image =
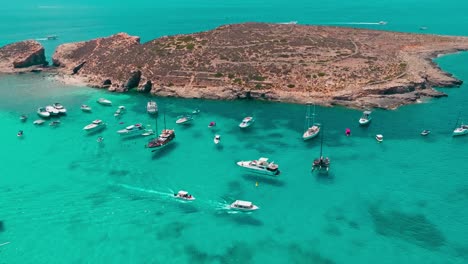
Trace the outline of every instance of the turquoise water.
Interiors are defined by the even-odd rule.
[[[319,154],[320,140],[302,142],[305,106],[297,105],[246,101],[226,102],[164,98],[156,98],[160,108],[166,112],[167,127],[176,129],[176,142],[161,151],[152,153],[144,147],[149,138],[122,139],[115,131],[138,121],[155,127],[156,121],[144,112],[148,97],[138,94],[115,94],[83,87],[66,87],[41,75],[0,76],[0,111],[2,147],[0,154],[0,263],[326,263],[466,263],[468,259],[468,220],[467,137],[452,138],[451,132],[460,113],[468,119],[467,86],[443,90],[449,97],[403,107],[395,111],[374,110],[372,124],[367,128],[358,127],[359,110],[317,107],[317,118],[324,126],[324,154],[332,159],[332,167],[328,178],[309,173],[311,162]],[[186,1],[170,4],[114,7],[108,1],[94,6],[89,0],[73,5],[51,1],[30,5],[26,2],[19,6],[3,5],[2,9],[9,10],[0,20],[17,18],[17,28],[0,22],[1,41],[8,42],[25,38],[38,38],[48,34],[60,34],[58,42],[43,42],[51,47],[63,41],[80,40],[125,31],[148,40],[155,36],[208,29],[224,23],[248,21],[268,21],[283,22],[296,20],[300,23],[371,22],[388,21],[387,26],[359,25],[374,28],[417,32],[422,23],[430,28],[426,32],[467,35],[466,18],[461,13],[464,1],[427,2],[421,7],[417,1],[369,3],[365,1],[342,4],[293,1],[287,6],[278,1],[224,3],[212,1]],[[265,156],[279,163],[282,174],[277,179],[245,173],[233,162]],[[59,127],[33,126],[36,107],[58,101],[69,108]],[[468,53],[461,53],[436,59],[441,67],[468,81]],[[231,213],[225,206],[237,199],[251,200],[262,209],[250,214]],[[184,127],[175,125],[176,117],[196,108],[202,109],[191,126]],[[81,129],[97,117],[107,122],[109,126],[100,133],[88,135]],[[181,188],[193,193],[197,200],[191,204],[175,200],[170,196]],[[257,122],[249,129],[243,132],[236,126],[246,115],[255,115]],[[118,105],[125,105],[129,111],[117,120],[113,115]],[[113,107],[102,107],[95,102],[102,96],[114,101]],[[85,102],[93,107],[93,114],[82,113],[78,107]],[[222,134],[221,146],[213,145],[214,133]],[[378,144],[373,138],[378,133],[385,135],[384,143]],[[209,121],[217,121],[217,132],[207,129]],[[423,138],[419,134],[422,129],[432,129],[432,134]],[[22,113],[29,116],[27,123],[21,123],[18,118]],[[344,137],[345,127],[352,128],[352,137]],[[24,130],[24,138],[16,138],[17,130]],[[159,130],[163,127],[163,116],[158,119]],[[105,137],[102,144],[96,142],[97,136]],[[125,9],[130,14],[119,14]]]

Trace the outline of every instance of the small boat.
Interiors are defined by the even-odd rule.
[[[119,116],[125,112],[126,108],[123,106],[119,106],[115,113],[114,112],[114,116],[117,116],[115,117]]]
[[[215,144],[219,144],[221,139],[220,135],[215,135],[214,140],[213,140]]]
[[[273,162],[268,162],[268,158],[267,158],[262,157],[257,160],[247,161],[241,161],[237,162],[237,165],[244,168],[256,173],[269,175],[276,176],[280,174],[280,172],[278,168],[279,166]]]
[[[29,118],[25,115],[21,115],[19,119],[21,119],[19,120],[23,122],[27,121],[27,118]]]
[[[376,139],[379,143],[382,142],[383,142],[383,135],[379,134],[376,135]]]
[[[104,98],[100,98],[96,101],[100,104],[103,105],[108,106],[112,105],[112,102],[111,101]]]
[[[418,29],[422,30],[427,30],[429,28],[427,27],[423,26]]]
[[[305,119],[305,132],[304,132],[302,137],[304,141],[315,137],[319,134],[321,126],[319,123],[315,123],[315,104],[314,107],[314,111],[312,115],[311,112],[310,104],[308,104],[307,111]],[[312,119],[312,123],[311,124],[310,119]]]
[[[177,194],[174,194],[174,197],[178,199],[186,200],[187,201],[191,201],[195,200],[195,197],[187,192],[187,191],[180,190]]]
[[[59,110],[58,110],[52,106],[48,105],[50,106],[46,106],[45,109],[50,115],[58,115],[60,113]]]
[[[80,109],[84,112],[91,112],[92,110],[92,108],[90,106],[86,105],[81,105]]]
[[[45,107],[40,107],[39,109],[38,107],[37,114],[40,116],[45,118],[50,117],[51,114],[47,111]]]
[[[144,129],[141,123],[136,123],[138,124],[128,126],[124,129],[118,130],[117,133],[123,135],[134,134],[136,132],[144,130]]]
[[[200,110],[198,109],[196,109],[192,111],[192,114],[196,115],[194,114],[199,114],[200,112]]]
[[[371,122],[372,118],[370,115],[371,113],[371,111],[364,111],[360,119],[359,120],[359,124],[362,126],[368,125]]]
[[[245,128],[249,127],[253,124],[254,120],[253,117],[245,117],[239,125],[240,128]]]
[[[229,208],[242,211],[253,211],[259,209],[259,207],[255,205],[251,202],[249,201],[237,200],[229,206],[231,207]]]
[[[86,125],[83,129],[83,130],[90,131],[96,130],[102,128],[106,126],[106,124],[101,120],[95,120],[90,124]]]
[[[61,122],[58,120],[57,120],[50,122],[49,125],[52,126],[56,126],[60,125]]]
[[[460,126],[456,128],[453,132],[453,136],[459,136],[468,134],[468,125],[461,124]]]
[[[57,40],[58,36],[56,35],[50,35],[45,38],[48,40]]]
[[[23,130],[21,130],[17,133],[17,137],[22,137],[23,135]]]
[[[59,103],[54,103],[52,106],[59,111],[60,114],[66,114],[67,111],[65,107],[64,109],[64,106]]]
[[[378,24],[381,25],[385,25],[388,23],[385,21],[379,21]]]
[[[350,136],[351,134],[351,130],[348,128],[346,128],[345,133],[346,136]]]
[[[180,117],[176,120],[176,124],[186,124],[191,122],[192,120],[193,122],[193,117],[189,115],[184,115],[186,116],[178,116]]]
[[[216,123],[212,121],[212,122],[209,123],[208,128],[211,128],[216,126]]]
[[[41,125],[45,123],[45,120],[39,119],[37,120],[36,120],[32,123],[36,125]]]
[[[146,108],[148,113],[151,114],[157,114],[158,112],[158,107],[156,102],[154,101],[149,101],[148,103],[147,101],[147,106]]]
[[[151,129],[146,129],[146,131],[140,135],[145,136],[153,135],[154,133],[155,132]]]
[[[429,130],[423,130],[421,133],[422,136],[426,136],[430,134],[432,132]]]

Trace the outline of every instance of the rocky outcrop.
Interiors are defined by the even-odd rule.
[[[31,40],[27,40],[10,44],[0,48],[0,72],[20,72],[36,70],[37,72],[37,68],[47,66],[48,62],[46,61],[44,48],[39,42]]]
[[[130,77],[126,83],[124,87],[126,90],[138,87],[139,84],[141,79],[141,72],[140,70],[136,70],[131,72]]]
[[[72,72],[72,76],[74,74],[78,74],[79,70],[83,67],[86,62],[86,61],[82,62],[80,64],[73,68]]]
[[[137,88],[139,89],[136,89],[140,92],[144,93],[148,93],[151,92],[153,85],[151,81],[149,79],[145,84]]]

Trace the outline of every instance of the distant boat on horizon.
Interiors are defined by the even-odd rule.
[[[49,35],[45,38],[48,40],[57,40],[58,38],[58,36],[56,35]]]

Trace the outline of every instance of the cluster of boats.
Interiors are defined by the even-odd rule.
[[[229,207],[230,209],[242,211],[254,211],[256,210],[260,208],[251,202],[249,201],[237,200],[230,204]],[[187,201],[194,201],[196,198],[194,196],[183,190],[178,191],[180,192],[174,194],[174,198],[182,200]]]
[[[49,118],[47,117],[62,115],[67,113],[67,109],[62,105],[59,103],[53,103],[55,104],[44,106],[46,107],[40,107],[37,109],[37,113],[40,117],[45,118]]]

